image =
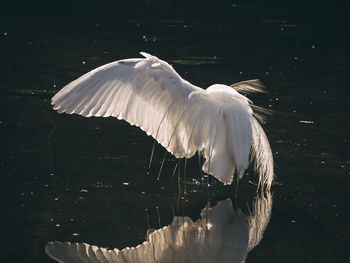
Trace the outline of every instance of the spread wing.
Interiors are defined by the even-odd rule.
[[[131,124],[139,127],[153,137],[169,151],[177,157],[185,157],[187,150],[182,147],[179,141],[184,139],[183,122],[190,113],[194,103],[187,98],[192,91],[203,92],[204,90],[191,84],[183,79],[179,75],[168,63],[146,53],[141,52],[145,58],[120,60],[100,67],[84,75],[67,85],[51,99],[55,109],[60,113],[65,112],[71,114],[75,113],[86,117],[95,116],[107,117],[111,116],[125,120]]]

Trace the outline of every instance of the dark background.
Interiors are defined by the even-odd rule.
[[[162,217],[161,225],[168,225],[172,219],[172,207],[196,220],[207,199],[205,186],[187,185],[193,191],[188,194],[186,207],[177,204],[177,183],[170,176],[176,160],[168,156],[160,182],[155,179],[164,152],[159,145],[155,158],[155,165],[149,174],[146,170],[153,140],[136,128],[118,120],[59,115],[50,108],[50,97],[64,85],[86,72],[105,63],[125,58],[141,56],[137,52],[145,51],[170,62],[180,75],[192,83],[205,88],[214,83],[231,84],[238,81],[255,78],[261,79],[269,91],[269,94],[255,94],[250,97],[257,105],[270,108],[273,113],[264,126],[273,150],[276,168],[277,184],[273,186],[274,202],[271,220],[262,242],[248,255],[247,262],[349,262],[349,197],[350,169],[348,111],[349,95],[349,10],[345,1],[159,1],[0,1],[0,8],[0,224],[0,262],[53,262],[44,254],[44,245],[51,240],[83,242],[111,248],[134,246],[144,241],[147,228],[145,209],[149,209],[150,225],[158,229],[156,206]],[[224,187],[215,181],[211,196],[214,202],[231,195],[232,187]],[[255,189],[247,180],[257,181],[255,177],[245,176],[240,189],[240,196],[246,196]],[[196,159],[189,164],[187,179],[200,178]]]

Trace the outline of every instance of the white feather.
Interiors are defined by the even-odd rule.
[[[253,138],[251,154],[252,161],[254,161],[254,167],[255,171],[259,174],[259,186],[266,186],[267,189],[270,190],[273,181],[274,175],[274,168],[273,157],[269,143],[265,133],[257,120],[253,119],[252,123],[253,133]]]
[[[232,184],[235,169],[240,179],[249,165],[249,153],[254,139],[256,152],[255,157],[259,167],[259,172],[270,172],[271,168],[262,163],[266,158],[261,147],[269,147],[268,142],[257,142],[257,137],[262,138],[263,131],[255,127],[255,118],[248,99],[229,86],[218,84],[210,86],[206,91],[182,79],[170,65],[154,56],[141,52],[145,58],[120,60],[100,67],[84,75],[66,86],[52,98],[52,103],[58,112],[75,113],[88,117],[92,116],[113,117],[125,120],[131,124],[139,127],[154,138],[164,147],[177,158],[191,158],[197,151],[202,152],[206,160],[202,167],[203,171],[214,176],[223,183]],[[248,90],[249,83],[242,83],[236,86]]]

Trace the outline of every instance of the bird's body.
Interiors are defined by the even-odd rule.
[[[168,63],[146,53],[140,53],[146,58],[120,60],[100,67],[84,75],[66,86],[52,98],[52,103],[58,112],[75,113],[86,117],[95,116],[107,117],[111,116],[126,120],[132,125],[136,125],[154,138],[173,155],[178,158],[191,158],[197,151],[204,155],[205,161],[201,169],[205,172],[212,175],[225,184],[232,184],[235,169],[240,179],[248,167],[250,157],[255,160],[255,167],[259,174],[260,183],[270,188],[273,178],[273,161],[269,143],[263,130],[256,119],[251,106],[251,101],[246,97],[240,94],[237,90],[250,91],[257,91],[259,88],[256,81],[241,82],[230,86],[215,84],[204,90],[182,79]]]

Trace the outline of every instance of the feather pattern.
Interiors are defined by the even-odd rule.
[[[247,80],[235,83],[231,85],[229,85],[237,91],[245,94],[256,93],[256,92],[261,93],[261,92],[265,93],[267,92],[263,85],[260,81],[259,79],[255,79],[251,80]]]
[[[259,172],[271,174],[270,163],[264,164],[265,159],[271,161],[271,157],[266,157],[268,151],[262,147],[270,147],[261,127],[257,126],[251,105],[251,101],[236,91],[261,91],[260,86],[256,80],[237,83],[231,87],[220,84],[213,85],[205,90],[193,85],[180,77],[176,71],[166,62],[146,53],[140,52],[145,58],[126,59],[110,63],[91,71],[70,83],[57,93],[52,99],[53,108],[60,113],[78,114],[87,117],[95,116],[100,117],[114,117],[125,120],[131,124],[139,127],[155,139],[172,154],[178,158],[191,158],[197,151],[202,153],[206,160],[202,167],[203,171],[214,176],[223,183],[232,184],[235,169],[240,179],[249,165],[249,152],[253,144],[253,152]],[[267,177],[260,174],[260,178]],[[264,183],[271,181],[264,179]]]
[[[273,157],[269,142],[264,131],[259,123],[256,119],[253,119],[252,125],[253,129],[253,137],[251,153],[251,158],[254,163],[254,167],[255,171],[259,174],[259,186],[266,186],[267,189],[270,190],[273,181],[274,175],[274,168]]]

